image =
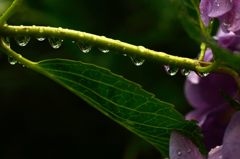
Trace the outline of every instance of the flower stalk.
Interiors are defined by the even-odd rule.
[[[138,46],[130,44],[102,36],[92,34],[84,32],[69,29],[41,26],[17,26],[9,25],[5,24],[5,25],[1,27],[0,34],[2,36],[20,36],[43,37],[54,37],[62,39],[70,39],[74,41],[81,41],[86,42],[91,45],[101,47],[106,47],[111,50],[117,50],[123,54],[127,54],[130,56],[135,56],[147,59],[150,59],[158,61],[161,63],[171,65],[196,71],[201,72],[203,67],[209,66],[212,63],[208,62],[205,62],[198,60],[182,57],[167,54],[167,53],[151,50],[146,48],[142,46]]]

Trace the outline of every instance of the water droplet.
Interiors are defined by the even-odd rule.
[[[181,156],[182,154],[181,150],[180,152],[179,150],[177,153],[178,156]]]
[[[184,76],[188,76],[189,75],[191,71],[186,69],[181,69],[181,74]]]
[[[22,46],[26,46],[29,42],[31,38],[27,36],[17,36],[19,37],[15,37],[15,39],[18,45],[24,47]]]
[[[101,51],[103,53],[109,53],[111,51],[109,49],[105,48],[98,48],[100,52]]]
[[[121,54],[126,57],[128,55],[126,54]]]
[[[85,53],[89,53],[91,51],[92,47],[89,45],[83,42],[77,42],[77,45],[82,52]]]
[[[58,38],[52,37],[50,38],[48,38],[49,43],[53,49],[57,49],[61,47],[63,40]]]
[[[168,65],[164,65],[164,68],[165,70],[168,75],[173,76],[177,74],[179,70],[179,68],[170,66]]]
[[[8,56],[8,60],[9,64],[13,65],[17,64],[18,61],[14,58],[10,56]]]
[[[144,64],[145,61],[146,60],[138,57],[130,57],[131,61],[133,62],[135,66],[140,66]]]
[[[43,41],[47,38],[43,37],[37,37],[36,39],[39,41]]]
[[[210,74],[208,73],[202,73],[198,72],[198,75],[201,77],[206,77]]]

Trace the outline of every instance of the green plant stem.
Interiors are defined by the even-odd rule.
[[[202,43],[200,47],[201,50],[200,53],[198,60],[203,61],[204,61],[205,53],[207,48],[205,43]]]
[[[2,26],[5,22],[6,24],[6,22],[9,18],[12,14],[13,15],[16,10],[17,7],[21,4],[22,0],[14,0],[10,7],[6,10],[0,18],[0,26]]]
[[[0,35],[5,36],[20,36],[43,37],[55,37],[63,39],[70,39],[76,41],[85,42],[91,45],[99,47],[107,48],[111,50],[116,50],[123,54],[128,54],[129,56],[133,56],[140,57],[146,59],[151,59],[156,60],[164,64],[172,65],[180,67],[189,69],[190,70],[199,71],[198,68],[202,66],[204,67],[210,65],[211,63],[192,59],[170,55],[163,52],[154,51],[146,48],[142,46],[137,46],[116,40],[111,39],[105,37],[83,32],[67,29],[51,27],[37,26],[13,26],[5,24],[0,31]]]
[[[216,61],[212,63],[208,62],[204,62],[200,60],[196,60],[188,58],[180,57],[167,54],[163,52],[159,52],[148,49],[141,46],[137,46],[133,45],[117,40],[110,39],[103,36],[100,36],[78,31],[67,29],[50,27],[36,26],[10,26],[6,24],[0,30],[0,36],[22,36],[45,37],[57,37],[62,39],[66,38],[77,41],[81,41],[86,42],[92,45],[97,45],[98,47],[102,47],[117,50],[124,54],[126,53],[132,56],[137,56],[150,59],[156,60],[164,64],[174,65],[182,68],[186,68],[198,72],[206,73],[214,71],[215,72],[221,72],[226,73],[232,76],[237,82],[240,89],[240,82],[238,73],[230,68],[224,67]],[[1,39],[0,46],[0,50],[10,56],[14,58],[19,62],[27,67],[39,72],[37,65],[37,63],[31,61],[23,57],[19,54],[15,52],[6,44]],[[203,49],[205,49],[205,44]]]
[[[9,45],[4,42],[3,38],[1,38],[0,41],[0,50],[9,56],[15,59],[20,63],[23,65],[28,67],[29,68],[30,68],[34,67],[35,63],[36,65],[37,63],[31,61],[23,57],[22,56],[22,55],[17,53],[10,48]]]

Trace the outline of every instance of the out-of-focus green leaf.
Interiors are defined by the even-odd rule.
[[[174,4],[175,4],[179,14],[178,15],[181,22],[184,28],[192,39],[196,40],[197,42],[201,42],[203,37],[203,31],[201,27],[202,23],[200,17],[199,9],[199,5],[200,1],[198,0],[172,0]]]
[[[190,137],[198,146],[202,146],[199,130],[194,122],[184,120],[183,116],[175,110],[171,104],[161,101],[154,97],[154,95],[145,91],[137,84],[127,80],[120,76],[112,73],[108,70],[96,66],[91,64],[88,64],[77,61],[57,59],[39,62],[35,68],[35,70],[45,75],[65,87],[97,109],[107,116],[141,137],[155,146],[164,156],[168,156],[169,139],[171,131],[175,130],[183,133]]]
[[[219,62],[218,63],[222,65],[222,66],[226,66],[231,68],[237,71],[238,73],[240,69],[240,64],[239,66],[240,60],[240,55],[237,53],[234,54],[233,52],[225,48],[223,48],[216,43],[213,39],[209,39],[208,38],[207,43],[210,47],[212,50],[213,51],[215,60]]]
[[[7,0],[0,0],[0,17],[2,15],[7,8],[11,5],[11,1]]]

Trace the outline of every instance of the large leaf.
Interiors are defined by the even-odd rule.
[[[104,114],[152,144],[161,151],[164,156],[168,155],[169,137],[172,130],[177,130],[187,135],[194,140],[194,142],[200,145],[200,136],[198,128],[194,122],[185,121],[183,116],[175,110],[171,104],[159,100],[149,93],[145,91],[137,84],[129,81],[120,76],[114,74],[107,70],[90,64],[86,64],[81,62],[68,60],[54,59],[56,60],[49,60],[40,62],[33,68],[39,72],[59,83],[77,95]]]

